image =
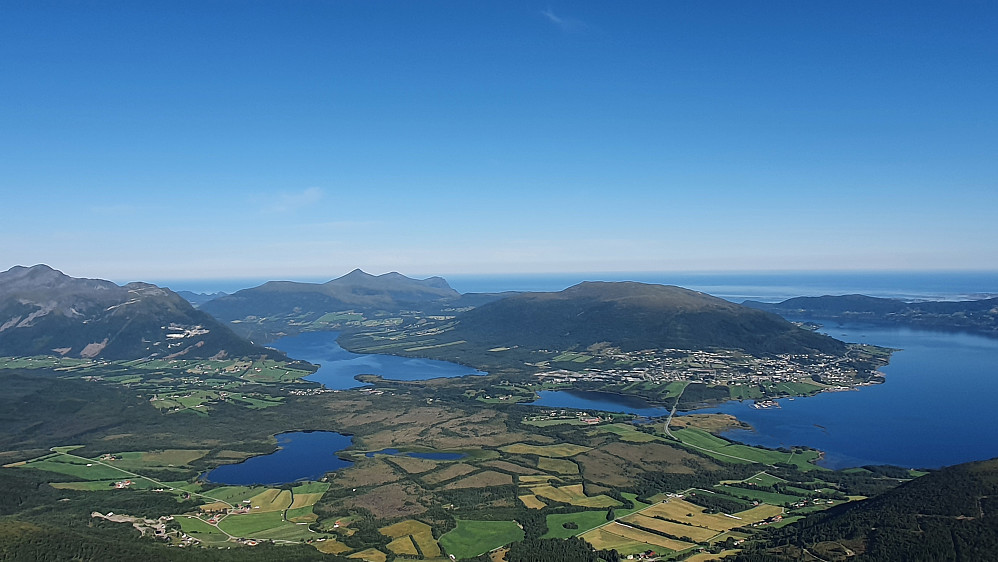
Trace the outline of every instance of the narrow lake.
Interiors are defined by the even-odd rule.
[[[341,390],[364,386],[354,378],[362,374],[378,375],[386,379],[411,381],[487,374],[473,368],[451,362],[376,354],[355,354],[344,349],[336,342],[339,332],[310,332],[277,340],[270,345],[297,359],[320,365],[319,370],[305,379],[323,384],[328,389]]]
[[[313,431],[311,432],[290,432],[277,435],[278,450],[271,454],[252,457],[240,463],[219,466],[206,474],[205,479],[211,482],[233,485],[250,485],[257,484],[274,485],[306,480],[319,480],[325,473],[347,467],[354,463],[339,458],[336,453],[350,446],[352,442],[352,437],[333,432]]]

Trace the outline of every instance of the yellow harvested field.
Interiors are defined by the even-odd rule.
[[[313,505],[322,497],[323,493],[309,493],[307,494],[294,494],[293,502],[289,508],[296,508],[305,507]]]
[[[292,495],[290,490],[281,490],[270,488],[251,498],[250,505],[253,512],[281,511],[290,507],[292,502]]]
[[[601,527],[585,533],[580,536],[598,550],[616,550],[623,555],[631,554],[644,551],[649,549],[649,545],[642,542],[629,539],[606,531],[605,527]]]
[[[351,550],[349,547],[333,539],[325,539],[327,540],[313,542],[312,544],[316,549],[325,554],[339,554]]]
[[[368,562],[386,562],[387,558],[387,555],[379,550],[370,547],[369,549],[363,550],[348,556],[348,558],[364,560]]]
[[[397,538],[390,542],[387,546],[388,549],[397,555],[407,555],[418,556],[419,553],[415,545],[412,540],[411,536],[407,535]]]
[[[224,502],[215,502],[209,503],[199,506],[199,510],[206,512],[212,512],[230,508],[231,506]]]
[[[570,457],[590,450],[592,448],[570,443],[563,443],[552,445],[533,445],[522,443],[516,443],[499,448],[501,451],[513,454],[534,455],[545,457],[552,457],[557,458]]]
[[[662,532],[677,537],[688,537],[698,542],[705,541],[717,535],[718,531],[711,529],[682,524],[675,522],[649,517],[639,513],[621,519],[623,523],[637,525],[644,528]]]
[[[575,462],[564,459],[558,459],[546,457],[538,457],[538,468],[545,471],[554,472],[561,474],[573,475],[579,473],[579,466]]]
[[[411,535],[412,539],[416,543],[423,554],[424,558],[434,558],[442,556],[438,542],[434,539],[431,531],[429,530],[419,533],[415,533]]]
[[[627,539],[648,544],[654,545],[674,551],[678,551],[695,546],[693,543],[675,540],[664,537],[619,523],[620,522],[614,522],[602,528],[610,533],[619,535]]]
[[[557,488],[549,485],[536,486],[530,489],[537,496],[544,497],[552,500],[573,505],[598,508],[607,507],[615,507],[621,505],[617,500],[605,495],[600,495],[589,497],[584,494],[582,484],[574,484]]]
[[[562,481],[559,477],[548,475],[523,475],[518,477],[519,484],[522,486],[526,486],[546,484],[550,481]]]
[[[665,502],[656,504],[641,511],[643,515],[662,518],[692,525],[706,527],[719,532],[742,526],[749,523],[742,519],[738,519],[719,514],[704,514],[704,508],[677,498],[672,498]]]
[[[743,520],[745,524],[755,523],[777,515],[781,515],[785,512],[782,507],[765,504],[762,504],[747,510],[733,514]]]
[[[524,495],[517,496],[523,503],[527,508],[534,509],[542,509],[548,505],[539,499],[536,495],[530,494]]]
[[[431,532],[431,528],[428,524],[412,519],[410,519],[378,529],[381,534],[392,538],[398,538],[403,536],[427,532]]]

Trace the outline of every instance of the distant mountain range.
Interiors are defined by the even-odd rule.
[[[656,348],[697,349],[739,349],[755,355],[820,352],[838,354],[845,352],[845,343],[799,327],[774,314],[756,310],[699,292],[678,287],[630,282],[585,282],[559,292],[518,294],[486,304],[457,316],[453,337],[490,346],[513,345],[564,350],[605,342],[627,351]]]
[[[968,301],[947,301],[909,302],[893,299],[872,297],[855,294],[841,296],[797,297],[776,304],[753,301],[744,301],[745,306],[776,313],[785,317],[824,320],[856,321],[880,324],[901,325],[928,329],[969,331],[998,337],[998,298]]]
[[[266,342],[281,336],[299,332],[303,327],[329,313],[347,311],[362,313],[368,316],[394,316],[405,310],[417,310],[428,313],[446,308],[473,307],[502,297],[498,295],[479,294],[463,295],[452,288],[442,277],[432,277],[421,280],[410,278],[395,272],[375,276],[357,269],[345,275],[322,284],[284,281],[273,281],[201,304],[200,309],[232,325],[234,330],[257,341]]]
[[[200,306],[206,302],[223,297],[229,294],[221,291],[213,293],[198,293],[190,291],[181,290],[175,292],[196,307]]]
[[[16,266],[0,274],[0,356],[59,355],[73,357],[112,359],[132,359],[146,357],[175,357],[192,358],[257,356],[266,355],[283,357],[282,353],[253,345],[206,313],[194,309],[190,303],[172,291],[145,283],[131,283],[121,286],[106,280],[72,278],[44,264],[31,267]]]

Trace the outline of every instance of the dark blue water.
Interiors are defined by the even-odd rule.
[[[220,466],[208,472],[204,478],[211,482],[233,485],[274,485],[307,480],[319,480],[325,473],[350,466],[352,462],[338,458],[336,453],[350,446],[352,442],[352,437],[333,432],[316,431],[312,432],[293,432],[276,435],[279,449],[271,454],[252,457],[240,463]]]
[[[640,398],[595,391],[562,390],[560,391],[542,391],[538,392],[540,399],[529,404],[536,406],[543,406],[557,408],[571,408],[581,410],[627,413],[650,417],[669,415],[669,409],[662,407],[656,406]]]
[[[389,448],[378,451],[365,453],[366,457],[373,457],[378,454],[382,454],[396,456],[406,456],[431,460],[457,460],[468,456],[464,453],[434,452],[403,452],[398,449],[393,448]]]
[[[994,406],[998,392],[998,340],[966,334],[851,325],[829,327],[822,330],[838,339],[904,349],[894,354],[889,365],[881,369],[886,375],[887,382],[853,391],[820,394],[814,397],[779,400],[781,409],[754,409],[749,402],[733,402],[701,412],[730,413],[754,426],[754,431],[732,430],[724,436],[749,444],[775,447],[799,444],[813,447],[826,452],[822,465],[833,468],[871,464],[891,464],[916,468],[931,468],[998,456],[998,409]]]
[[[320,383],[330,389],[347,389],[362,386],[354,377],[363,374],[379,375],[386,379],[411,381],[487,374],[470,367],[444,361],[410,358],[378,354],[356,354],[343,349],[336,341],[339,332],[311,332],[282,338],[270,345],[285,352],[292,358],[320,365],[319,370],[305,379]]]

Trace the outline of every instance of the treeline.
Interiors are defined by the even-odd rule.
[[[622,558],[615,550],[605,551],[607,550],[598,551],[583,540],[578,538],[562,539],[526,539],[511,546],[505,558],[506,562],[619,562]]]
[[[758,547],[741,555],[738,560],[745,562],[781,555],[790,546],[803,549],[829,541],[849,541],[863,545],[862,552],[852,559],[858,561],[927,560],[950,560],[965,561],[994,560],[998,551],[998,501],[992,499],[998,492],[998,459],[947,468],[911,481],[871,499],[835,507],[826,511],[812,514],[792,525],[768,531]]]

